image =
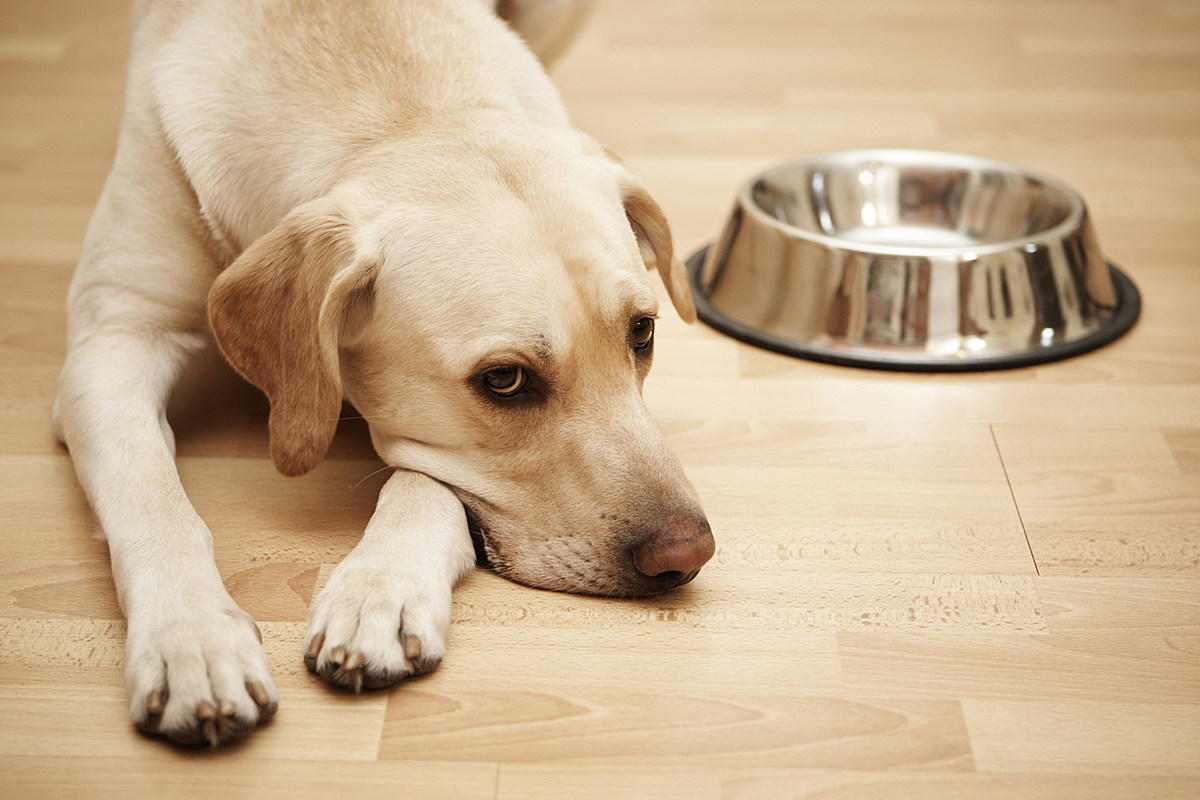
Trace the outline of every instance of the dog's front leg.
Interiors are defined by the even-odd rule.
[[[129,333],[113,330],[99,330],[73,344],[63,370],[56,413],[60,434],[69,447],[81,483],[92,504],[107,538],[118,597],[128,620],[125,673],[131,695],[131,716],[138,729],[189,744],[216,744],[237,738],[272,716],[278,701],[256,625],[227,593],[215,565],[210,532],[188,501],[175,468],[172,435],[164,417],[165,399],[189,351],[198,346],[199,337],[193,333]]]
[[[307,668],[331,683],[354,689],[386,687],[412,675],[428,672],[437,666],[445,652],[445,638],[450,620],[452,587],[474,566],[475,556],[462,503],[446,486],[422,474],[398,469],[385,485],[362,540],[332,574],[311,608],[308,632],[303,646]]]

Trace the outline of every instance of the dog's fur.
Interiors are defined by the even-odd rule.
[[[678,312],[689,321],[695,313],[663,213],[642,186],[603,148],[572,128],[541,64],[517,33],[552,57],[582,18],[576,2],[500,2],[511,27],[481,0],[165,0],[135,4],[125,106],[114,167],[96,209],[69,297],[69,345],[55,410],[55,421],[109,542],[116,587],[128,621],[126,672],[137,726],[180,741],[217,743],[238,737],[270,717],[278,701],[254,622],[229,597],[214,565],[210,535],[179,482],[165,403],[184,366],[213,336],[233,366],[269,396],[272,457],[281,473],[301,475],[320,461],[332,439],[344,398],[367,419],[376,451],[393,470],[363,537],[313,603],[304,650],[309,668],[332,682],[357,688],[383,686],[434,667],[443,655],[452,587],[476,562],[467,520],[474,518],[496,571],[522,583],[558,590],[627,596],[663,591],[688,580],[713,553],[713,539],[693,490],[647,414],[641,398],[657,304],[646,267],[656,267]],[[492,391],[513,381],[524,391],[505,399]]]

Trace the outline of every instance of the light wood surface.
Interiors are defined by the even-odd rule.
[[[301,480],[276,476],[266,456],[264,402],[213,359],[197,369],[174,407],[183,483],[215,534],[218,563],[234,597],[260,621],[283,700],[277,720],[242,744],[219,752],[178,750],[131,729],[122,675],[123,627],[108,572],[107,551],[47,418],[64,345],[64,292],[113,151],[123,80],[125,0],[44,0],[0,3],[0,796],[29,797],[834,798],[1200,798],[1200,5],[1193,0],[912,0],[605,1],[555,75],[577,125],[618,150],[664,204],[685,255],[715,236],[740,182],[775,160],[838,148],[904,146],[965,151],[1024,163],[1057,175],[1085,193],[1106,251],[1142,288],[1145,315],[1129,337],[1073,361],[1013,372],[941,377],[862,372],[793,360],[744,347],[708,329],[665,318],[646,399],[703,496],[718,536],[718,555],[689,588],[656,600],[614,601],[537,592],[479,571],[457,592],[447,659],[437,673],[388,692],[352,696],[328,689],[304,670],[299,654],[308,602],[363,528],[382,480],[361,423],[346,422],[328,461]]]

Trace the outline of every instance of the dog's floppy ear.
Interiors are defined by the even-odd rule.
[[[210,324],[221,350],[238,372],[265,392],[271,404],[269,425],[272,457],[278,470],[287,476],[300,475],[317,466],[333,439],[340,413],[342,394],[339,366],[339,344],[348,326],[359,324],[372,303],[376,262],[356,254],[350,221],[329,201],[318,200],[295,209],[275,228],[254,242],[216,279],[210,291],[208,305]]]
[[[685,265],[674,256],[672,235],[664,213],[658,204],[644,187],[626,173],[621,179],[621,194],[626,215],[633,230],[647,268],[656,268],[671,300],[677,312],[684,321],[690,323],[696,320],[696,312]]]

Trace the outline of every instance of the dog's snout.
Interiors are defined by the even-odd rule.
[[[644,537],[632,547],[632,558],[637,571],[648,577],[664,579],[678,577],[669,584],[676,585],[688,582],[715,553],[715,541],[708,521],[702,516],[672,516],[649,535]]]

